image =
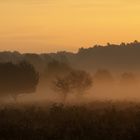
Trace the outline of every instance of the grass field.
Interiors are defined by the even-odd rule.
[[[69,105],[65,106],[61,104],[48,105],[41,107],[34,105],[13,105],[1,107],[0,112],[0,140],[140,140],[140,103],[117,102],[113,103],[114,102],[97,102],[99,101],[84,105],[79,105],[75,106],[73,105]]]

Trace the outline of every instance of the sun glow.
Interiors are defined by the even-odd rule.
[[[46,52],[63,50],[76,51],[80,47],[89,47],[95,44],[104,44],[107,42],[116,43],[125,42],[129,42],[140,38],[140,28],[138,28],[140,25],[140,2],[137,0],[97,0],[99,1],[91,0],[34,0],[14,0],[11,2],[10,0],[0,1],[0,50],[17,50],[23,52]]]

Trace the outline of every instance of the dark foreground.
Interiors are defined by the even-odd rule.
[[[89,105],[81,106],[69,106],[65,107],[62,105],[53,105],[45,107],[26,106],[22,107],[7,107],[1,108],[0,113],[0,140],[140,140],[140,104],[106,103],[94,103]]]

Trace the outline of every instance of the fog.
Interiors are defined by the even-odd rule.
[[[18,52],[0,52],[0,99],[1,103],[15,103],[15,101],[19,103],[33,103],[37,104],[48,103],[55,103],[76,104],[92,102],[97,100],[104,101],[136,101],[140,102],[140,66],[139,62],[140,58],[140,42],[136,41],[130,43],[121,43],[120,45],[112,44],[108,44],[104,46],[97,45],[88,49],[80,48],[77,53],[64,52],[37,54],[29,54],[31,53],[22,54]]]
[[[84,93],[80,95],[75,94],[77,93],[72,93],[72,92],[68,94],[67,95],[65,104],[69,105],[72,104],[84,104],[91,103],[97,101],[110,101],[114,102],[118,101],[129,102],[140,102],[140,85],[139,87],[140,82],[136,84],[130,85],[125,85],[125,86],[121,84],[116,82],[117,83],[110,84],[110,83],[103,85],[103,84],[93,85],[89,90]],[[13,104],[17,103],[24,104],[28,104],[41,105],[39,106],[46,104],[62,103],[63,105],[63,99],[61,93],[54,92],[50,87],[41,87],[40,89],[39,87],[35,93],[27,94],[23,94],[19,95],[16,101],[16,102],[9,96],[2,97],[0,98],[1,104]]]

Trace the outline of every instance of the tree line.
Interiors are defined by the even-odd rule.
[[[17,52],[0,52],[0,62],[7,62],[11,61],[15,63],[25,60],[32,64],[36,69],[37,71],[42,72],[43,72],[46,67],[49,63],[55,59],[56,60],[60,62],[69,63],[74,68],[79,69],[83,69],[87,71],[95,72],[99,68],[105,68],[117,73],[118,72],[128,70],[133,71],[140,70],[139,59],[140,61],[140,42],[138,41],[133,41],[135,42],[127,43],[115,44],[107,43],[107,45],[95,45],[88,48],[81,48],[75,53],[64,51],[59,52],[55,53],[44,53],[40,54],[30,53],[24,53],[22,54],[16,51]]]
[[[69,64],[55,60],[52,60],[48,65],[45,71],[46,75],[45,74],[46,81],[45,86],[50,86],[53,91],[56,92],[61,95],[63,102],[65,102],[68,95],[74,93],[77,95],[81,95],[85,94],[93,85],[93,87],[97,85],[101,86],[104,85],[109,85],[113,84],[114,80],[114,78],[110,71],[105,69],[98,69],[94,75],[86,71],[72,68]],[[18,63],[7,62],[5,63],[0,63],[0,96],[10,96],[14,99],[15,99],[21,94],[27,94],[35,92],[40,81],[41,81],[42,75],[35,69],[33,65],[26,61],[22,61]],[[126,73],[122,73],[120,81],[122,85],[126,85],[126,86],[130,85],[135,84],[136,78],[134,74],[130,72],[124,72]],[[43,76],[44,78],[44,73]]]

